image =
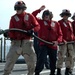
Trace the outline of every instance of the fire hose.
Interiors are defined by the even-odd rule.
[[[27,31],[25,30],[14,28],[10,28],[12,29],[6,29],[4,30],[0,29],[0,35],[10,31],[16,31],[24,33],[27,33]],[[47,41],[40,38],[34,34],[32,34],[32,36],[43,42],[47,44],[54,45],[54,43],[50,42]],[[73,44],[75,42],[73,41],[69,41],[71,42],[67,42],[67,44]],[[66,43],[63,42],[61,43],[57,44],[59,45],[64,45]]]
[[[27,31],[25,30],[14,28],[10,28],[12,29],[0,30],[0,35],[10,31],[16,31],[24,33],[27,33]],[[47,41],[40,38],[34,34],[32,34],[32,36],[45,43],[52,45],[54,45],[54,43],[50,42]]]
[[[10,31],[16,31],[24,33],[27,33],[27,31],[25,30],[14,28],[10,28],[12,29],[8,29],[4,30],[0,29],[0,35]],[[47,44],[54,45],[54,43],[50,42],[47,41],[40,38],[34,34],[32,34],[32,36],[43,42]],[[66,43],[67,45],[67,53],[69,57],[68,45],[69,44],[74,44],[75,42],[74,41],[71,41]],[[61,43],[57,44],[60,46],[66,44],[63,42]]]
[[[68,44],[74,44],[74,41],[71,41],[66,43],[67,49],[67,56],[69,57],[70,54],[68,48]],[[64,43],[59,43],[61,44],[57,44],[60,46],[66,44]]]
[[[73,41],[68,41],[70,42],[66,42],[66,44],[70,44],[74,44],[75,42]],[[58,45],[60,46],[65,44],[64,42],[60,43]]]

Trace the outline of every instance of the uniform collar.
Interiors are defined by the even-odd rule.
[[[27,13],[25,12],[24,12],[20,14],[16,14],[17,16],[22,17]]]

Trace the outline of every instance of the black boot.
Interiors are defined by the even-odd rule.
[[[69,69],[69,74],[72,75],[74,74],[72,73],[73,69]]]
[[[51,71],[50,75],[55,75],[55,70],[54,70],[52,71]]]
[[[54,74],[49,74],[52,75],[56,75]]]
[[[65,75],[69,75],[69,68],[66,68],[65,73]]]
[[[69,68],[66,68],[65,73],[65,75],[73,75],[72,72],[73,71]]]
[[[59,68],[57,68],[57,74],[55,75],[61,75],[61,69]]]
[[[40,73],[35,73],[35,75],[40,75]]]

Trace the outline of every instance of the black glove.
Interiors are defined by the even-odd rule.
[[[2,35],[7,38],[9,37],[8,32],[6,32]]]
[[[33,36],[34,31],[32,30],[28,30],[27,33],[28,36]]]

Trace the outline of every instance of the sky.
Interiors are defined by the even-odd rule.
[[[23,0],[25,3],[27,7],[26,13],[27,12],[31,13],[35,10],[38,9],[43,5],[47,6],[46,7],[45,9],[47,9],[51,11],[52,11],[53,15],[54,15],[53,20],[59,21],[58,20],[62,18],[58,15],[63,11],[61,10],[66,9],[70,10],[71,14],[72,14],[72,16],[75,11],[75,6],[74,8],[75,2],[75,0]],[[0,28],[3,29],[8,29],[9,28],[9,24],[11,16],[15,14],[16,12],[14,10],[14,6],[15,2],[19,1],[17,0],[0,0]],[[40,17],[41,18],[43,10],[39,15],[38,13],[38,17]],[[70,20],[72,19],[70,18],[69,18]]]

